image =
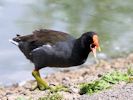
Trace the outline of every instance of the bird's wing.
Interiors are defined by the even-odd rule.
[[[45,29],[39,29],[41,30],[36,30],[32,33],[34,34],[23,36],[19,36],[20,40],[23,41],[28,42],[32,42],[37,45],[43,45],[48,44],[52,45],[58,42],[65,41],[70,40],[68,39],[73,39],[73,37],[66,33],[58,31],[51,30]]]
[[[52,46],[52,45],[47,44],[34,49],[33,49],[32,53],[40,53],[40,51],[42,51],[48,55],[50,56],[50,55],[62,57],[66,57],[66,58],[70,56],[71,54],[74,43],[74,42],[69,41],[67,42],[59,42]]]
[[[33,61],[36,65],[37,66],[41,67],[42,66],[52,66],[50,67],[55,66],[53,67],[60,66],[68,66],[68,63],[69,59],[71,56],[72,50],[71,52],[73,45],[73,43],[63,42],[58,42],[58,43],[52,46],[50,45],[44,45],[37,48],[31,51],[31,56],[32,54]]]

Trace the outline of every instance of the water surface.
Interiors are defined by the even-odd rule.
[[[33,68],[33,64],[26,60],[22,53],[21,53],[17,47],[9,43],[8,40],[13,37],[17,34],[30,34],[34,30],[44,28],[52,29],[67,32],[76,37],[79,37],[83,33],[87,31],[94,31],[98,33],[100,37],[100,40],[102,51],[97,57],[105,59],[115,57],[126,55],[133,51],[133,27],[133,6],[132,8],[133,1],[131,0],[74,0],[24,0],[1,0],[0,3],[0,52],[0,75],[1,73],[0,80],[0,84],[5,85],[9,85],[13,83],[20,82],[25,80],[32,79],[31,72]],[[58,70],[59,69],[55,69],[47,68],[41,71],[42,75],[44,76],[48,74]],[[93,59],[88,59],[88,63],[95,59],[91,58]]]

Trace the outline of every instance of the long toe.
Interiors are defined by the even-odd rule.
[[[38,86],[39,90],[43,90],[42,91],[50,88],[49,87],[49,86],[45,84],[38,84]]]

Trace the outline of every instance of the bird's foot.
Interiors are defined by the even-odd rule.
[[[37,89],[41,90],[42,91],[49,89],[50,89],[50,87],[45,85],[39,84],[38,84],[35,86],[36,85],[32,86],[33,87],[29,90],[33,91]]]
[[[49,87],[46,81],[43,80],[40,76],[40,75],[39,71],[33,71],[32,74],[35,78],[37,82],[37,87],[36,85],[35,89],[38,88],[40,89],[38,90],[45,90],[49,88]]]
[[[50,88],[47,83],[43,82],[44,83],[39,83],[37,84],[37,88],[39,88],[39,90],[43,90],[42,91],[47,89],[51,89]]]
[[[36,80],[37,81],[37,85],[33,90],[37,89],[38,87],[38,89],[43,91],[44,90],[49,89],[51,92],[65,90],[66,88],[65,87],[61,85],[53,86],[49,86],[46,81],[43,80],[40,75],[39,71],[34,70],[32,73],[32,74]]]
[[[50,86],[49,90],[50,88],[50,92],[54,92],[63,91],[68,91],[69,90],[68,87],[61,85],[57,85],[53,86]]]
[[[57,85],[45,87],[45,86],[41,84],[36,84],[38,85],[34,86],[35,87],[30,90],[33,91],[37,89],[42,90],[40,91],[48,90],[52,93],[60,91],[69,91],[68,87],[61,85]]]

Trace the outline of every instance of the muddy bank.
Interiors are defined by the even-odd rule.
[[[68,70],[64,70],[66,71],[59,72],[46,76],[44,79],[50,83],[48,84],[57,85],[61,84],[67,87],[69,87],[69,91],[65,92],[63,91],[57,92],[63,96],[63,100],[133,100],[133,83],[127,84],[123,82],[120,83],[115,85],[110,89],[103,91],[99,92],[101,93],[96,93],[90,96],[85,94],[86,95],[80,95],[79,93],[79,89],[77,86],[78,84],[86,82],[90,82],[94,80],[99,78],[99,75],[103,75],[105,73],[110,72],[114,70],[125,71],[127,70],[129,66],[132,67],[133,67],[132,62],[133,64],[133,54],[130,54],[129,56],[122,58],[118,58],[107,61],[101,59],[99,64],[95,64],[79,68],[80,69],[70,71]],[[20,85],[17,84],[11,87],[7,87],[5,88],[1,87],[0,90],[0,100],[22,100],[19,98],[23,98],[25,100],[37,100],[41,97],[43,97],[51,92],[49,90],[43,91],[37,90],[31,91],[31,88],[37,83],[33,80],[32,80]]]

